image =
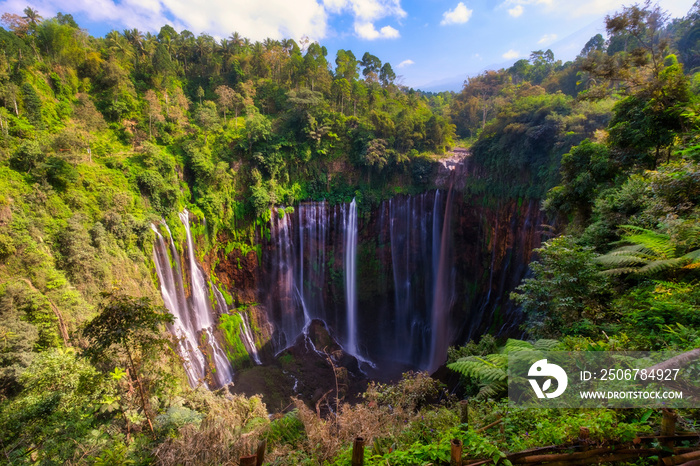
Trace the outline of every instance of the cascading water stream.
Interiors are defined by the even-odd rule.
[[[356,272],[357,228],[357,217],[356,202],[354,197],[344,217],[345,251],[345,259],[344,263],[345,273],[345,290],[346,306],[347,328],[347,341],[345,350],[350,354],[357,355],[357,305]]]
[[[178,214],[181,221],[186,230],[188,255],[190,270],[192,290],[192,296],[194,311],[195,325],[197,329],[203,329],[212,326],[211,309],[211,305],[208,298],[208,289],[207,282],[200,270],[195,258],[195,252],[189,221],[189,213],[186,209]]]
[[[154,261],[159,279],[161,293],[166,307],[175,318],[174,323],[168,327],[171,332],[177,339],[178,351],[183,360],[184,368],[191,386],[195,387],[205,380],[205,357],[198,349],[196,332],[191,328],[188,313],[187,305],[181,283],[177,283],[171,267],[164,239],[156,227],[151,225],[152,230],[156,233],[156,242],[154,246]]]
[[[247,314],[243,313],[238,314],[242,316],[241,335],[242,339],[250,356],[257,365],[261,365],[262,363],[259,357],[253,336],[251,332]]]
[[[301,335],[306,334],[310,320],[321,319],[347,352],[366,362],[382,360],[399,362],[407,367],[423,368],[432,367],[441,356],[442,339],[450,339],[445,330],[452,302],[451,277],[453,266],[449,248],[452,236],[450,221],[451,192],[432,191],[415,196],[399,195],[381,204],[377,218],[367,227],[379,229],[376,246],[363,242],[363,254],[371,253],[363,263],[358,263],[359,231],[357,201],[332,207],[324,202],[305,202],[281,215],[274,209],[271,224],[270,296],[268,300],[268,316],[275,329],[275,341],[278,352],[289,346]],[[365,271],[378,275],[388,282],[363,283]],[[369,285],[370,290],[357,289]]]
[[[286,213],[282,210],[273,209],[271,220],[271,237],[275,242],[275,254],[273,283],[275,283],[274,296],[270,296],[269,306],[272,312],[272,320],[276,326],[274,338],[278,352],[282,351],[293,344],[297,336],[304,333],[311,320],[306,307],[296,274],[298,270],[291,225],[291,214]]]
[[[430,373],[436,371],[446,358],[450,339],[448,328],[449,313],[452,305],[453,287],[450,281],[451,270],[449,256],[449,236],[451,217],[451,202],[453,190],[454,172],[450,179],[451,183],[448,191],[441,235],[435,282],[435,290],[433,294],[431,336],[431,348],[430,359],[427,369]]]
[[[154,261],[159,279],[161,292],[166,308],[175,316],[175,321],[169,328],[178,341],[178,351],[182,358],[190,385],[195,387],[203,383],[215,387],[225,386],[232,381],[233,372],[225,352],[217,340],[214,323],[218,313],[227,312],[227,307],[223,295],[212,283],[211,287],[195,259],[195,251],[189,221],[189,213],[185,210],[179,215],[187,234],[187,247],[191,295],[187,300],[180,265],[180,258],[169,229],[163,222],[170,236],[170,254],[174,260],[171,265],[165,240],[155,225],[150,225],[156,235],[154,246]],[[209,300],[209,292],[210,288],[216,299],[216,313]],[[204,341],[207,347],[205,352],[200,345]]]
[[[204,331],[207,336],[207,343],[211,350],[215,370],[213,376],[218,386],[225,386],[233,380],[233,373],[226,354],[213,334],[213,320],[214,313],[209,298],[209,285],[195,258],[195,250],[189,222],[189,213],[186,209],[178,215],[186,230],[191,281],[191,292],[194,318],[196,329]]]

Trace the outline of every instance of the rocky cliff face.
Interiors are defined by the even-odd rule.
[[[520,316],[508,296],[525,275],[534,248],[540,245],[544,217],[536,200],[497,199],[493,197],[466,195],[461,191],[467,178],[480,176],[478,168],[470,166],[467,158],[456,157],[444,161],[437,172],[436,184],[442,188],[414,196],[400,195],[359,216],[351,232],[350,205],[330,206],[324,203],[308,203],[296,206],[293,213],[273,212],[269,237],[262,238],[262,254],[260,258],[252,251],[243,257],[236,249],[226,256],[220,248],[215,272],[221,283],[231,290],[238,302],[261,303],[260,315],[266,317],[271,326],[269,346],[275,353],[290,345],[313,319],[321,319],[327,324],[330,334],[346,348],[352,346],[356,355],[382,365],[432,370],[444,358],[447,344],[462,343],[485,332],[519,336]],[[348,237],[356,234],[355,291],[350,290],[347,278],[351,265],[347,253]],[[355,293],[356,309],[348,309],[348,293]],[[450,186],[454,186],[454,192],[448,196]]]

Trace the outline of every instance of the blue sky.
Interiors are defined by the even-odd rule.
[[[531,51],[552,48],[557,59],[569,60],[575,57],[588,39],[597,33],[604,33],[603,17],[633,3],[616,0],[428,0],[418,1],[394,0],[176,0],[0,0],[0,12],[20,13],[28,5],[38,10],[46,19],[60,12],[72,14],[80,26],[97,36],[103,36],[112,29],[136,28],[156,33],[163,24],[170,24],[178,30],[188,29],[196,34],[206,32],[217,38],[225,38],[235,31],[252,40],[291,38],[297,40],[304,36],[317,40],[329,50],[329,61],[333,63],[337,49],[351,49],[359,59],[367,51],[390,63],[403,84],[416,88],[436,90],[443,88],[457,90],[466,77],[487,69],[508,66],[520,58],[527,58]],[[661,5],[674,17],[684,16],[693,4],[693,0],[664,0]]]

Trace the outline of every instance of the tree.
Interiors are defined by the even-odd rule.
[[[42,103],[41,99],[33,87],[29,82],[22,83],[21,89],[23,96],[24,104],[29,121],[39,129],[43,129],[44,125],[42,115]]]
[[[327,50],[325,46],[321,46],[316,42],[309,44],[306,54],[304,56],[304,73],[310,85],[311,90],[318,88],[322,91],[327,90],[330,84],[330,76],[328,70],[328,63],[326,58],[327,54]]]
[[[42,17],[39,14],[37,10],[35,10],[28,6],[23,11],[25,15],[23,19],[25,19],[29,25],[31,29],[35,30],[37,26],[41,21]]]
[[[606,16],[606,30],[610,36],[620,36],[634,38],[634,44],[630,52],[633,57],[633,63],[638,66],[651,62],[652,66],[652,72],[657,76],[661,66],[663,55],[668,44],[667,40],[661,37],[665,25],[669,17],[668,13],[662,10],[658,4],[652,7],[650,0],[646,0],[643,6],[635,5],[628,7],[623,7],[623,11],[611,16]],[[625,48],[630,45],[626,39]]]
[[[4,24],[16,35],[21,37],[26,35],[28,31],[29,25],[28,21],[24,18],[16,14],[4,13],[0,21]]]
[[[592,142],[586,138],[580,145],[574,147],[567,153],[562,156],[560,172],[562,176],[561,184],[548,192],[545,204],[545,209],[555,210],[567,215],[573,212],[576,216],[574,221],[583,226],[589,220],[594,202],[601,188],[613,179],[616,172],[610,160],[610,151],[606,145]]]
[[[509,77],[506,73],[494,71],[488,71],[473,78],[469,78],[460,94],[456,99],[456,103],[472,101],[473,106],[481,109],[481,119],[474,114],[465,116],[478,118],[475,122],[471,117],[465,123],[466,126],[474,126],[480,120],[482,130],[484,128],[491,112],[496,106],[496,98],[501,91],[509,82]]]
[[[335,62],[336,66],[335,75],[336,79],[343,78],[350,82],[357,79],[358,73],[357,68],[358,62],[352,51],[348,50],[339,49],[337,53]]]
[[[238,116],[236,102],[240,97],[234,90],[227,86],[221,85],[214,90],[218,97],[218,106],[223,110],[225,123],[227,122],[226,117],[226,110],[231,108],[236,107],[236,120]]]
[[[351,94],[353,101],[353,117],[357,116],[357,109],[358,103],[361,103],[363,99],[367,97],[367,89],[365,85],[360,81],[353,81],[352,86]]]
[[[659,71],[657,78],[632,95],[628,96],[616,104],[613,110],[613,117],[610,123],[610,143],[618,148],[635,163],[639,162],[648,168],[655,169],[659,161],[662,149],[667,149],[667,159],[671,154],[671,149],[678,134],[689,124],[686,109],[691,97],[687,78],[683,73],[681,66],[672,54],[666,58],[664,67]]]
[[[110,356],[127,356],[128,375],[138,388],[143,411],[148,421],[150,429],[154,432],[147,395],[143,385],[141,376],[144,360],[165,346],[168,340],[162,336],[163,324],[172,324],[175,318],[163,308],[154,306],[148,298],[138,298],[113,292],[106,294],[103,302],[100,307],[100,313],[84,327],[83,334],[88,343],[85,353],[94,361],[111,360],[114,367],[118,363]]]
[[[254,110],[253,110],[247,114],[245,121],[245,128],[244,133],[247,145],[248,153],[252,155],[254,146],[259,143],[267,140],[271,137],[272,131],[272,127],[270,121],[265,116]]]
[[[10,167],[18,171],[26,172],[30,173],[44,161],[46,157],[39,143],[35,140],[25,140],[17,149],[10,158]]]
[[[362,157],[362,160],[364,164],[371,168],[375,168],[376,166],[377,171],[381,171],[386,164],[388,160],[386,147],[388,142],[383,139],[373,139],[369,144],[365,152]]]
[[[380,81],[385,88],[394,83],[396,76],[390,64],[387,61],[381,68],[379,76]]]
[[[199,106],[195,112],[195,120],[200,127],[206,132],[214,131],[220,127],[220,121],[215,103],[207,100],[204,104]],[[208,140],[208,135],[205,135],[205,141]]]
[[[605,40],[601,34],[597,34],[590,39],[589,39],[581,51],[579,55],[584,56],[584,57],[588,55],[592,52],[602,52],[604,48],[605,44]]]
[[[594,326],[603,320],[611,290],[609,278],[599,273],[599,268],[594,260],[596,256],[590,248],[578,246],[572,237],[562,236],[548,240],[541,248],[535,250],[540,256],[539,260],[530,264],[533,274],[532,278],[525,279],[511,296],[523,309],[528,316],[528,330],[531,335],[544,338],[556,337],[562,334],[581,334],[585,336],[597,336],[599,331]]]
[[[606,30],[610,38],[606,53],[591,50],[581,64],[582,71],[591,75],[598,85],[588,92],[594,99],[605,96],[604,90],[612,86],[620,87],[622,91],[630,95],[642,90],[658,79],[659,75],[663,68],[664,57],[668,48],[668,41],[662,36],[669,15],[656,4],[653,8],[648,0],[642,6],[636,5],[625,7],[613,16],[606,16]]]
[[[379,58],[373,55],[368,52],[365,52],[360,63],[363,68],[363,75],[367,81],[374,82],[378,81],[378,73],[380,72],[382,64]]]
[[[345,101],[351,96],[352,87],[349,81],[345,78],[341,77],[336,79],[333,83],[333,89],[338,101],[340,105],[340,113],[344,113],[344,109]]]
[[[152,138],[152,123],[154,119],[157,122],[163,122],[164,120],[162,113],[162,107],[159,99],[156,93],[150,88],[146,93],[144,99],[146,102],[148,107],[149,125],[149,139]]]

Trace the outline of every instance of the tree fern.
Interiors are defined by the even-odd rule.
[[[509,339],[503,346],[499,347],[498,352],[484,356],[470,356],[462,358],[453,363],[446,365],[449,369],[453,370],[470,379],[478,381],[479,387],[478,398],[496,398],[504,395],[508,390],[507,381],[508,357],[511,352],[554,351],[561,345],[557,340],[539,340],[533,344],[522,340]]]
[[[630,225],[621,226],[630,233],[622,236],[620,243],[632,243],[618,248],[604,255],[598,257],[596,261],[608,269],[601,273],[609,275],[635,274],[645,276],[652,276],[667,271],[677,270],[682,268],[689,269],[700,267],[700,248],[679,257],[677,248],[668,235]]]

